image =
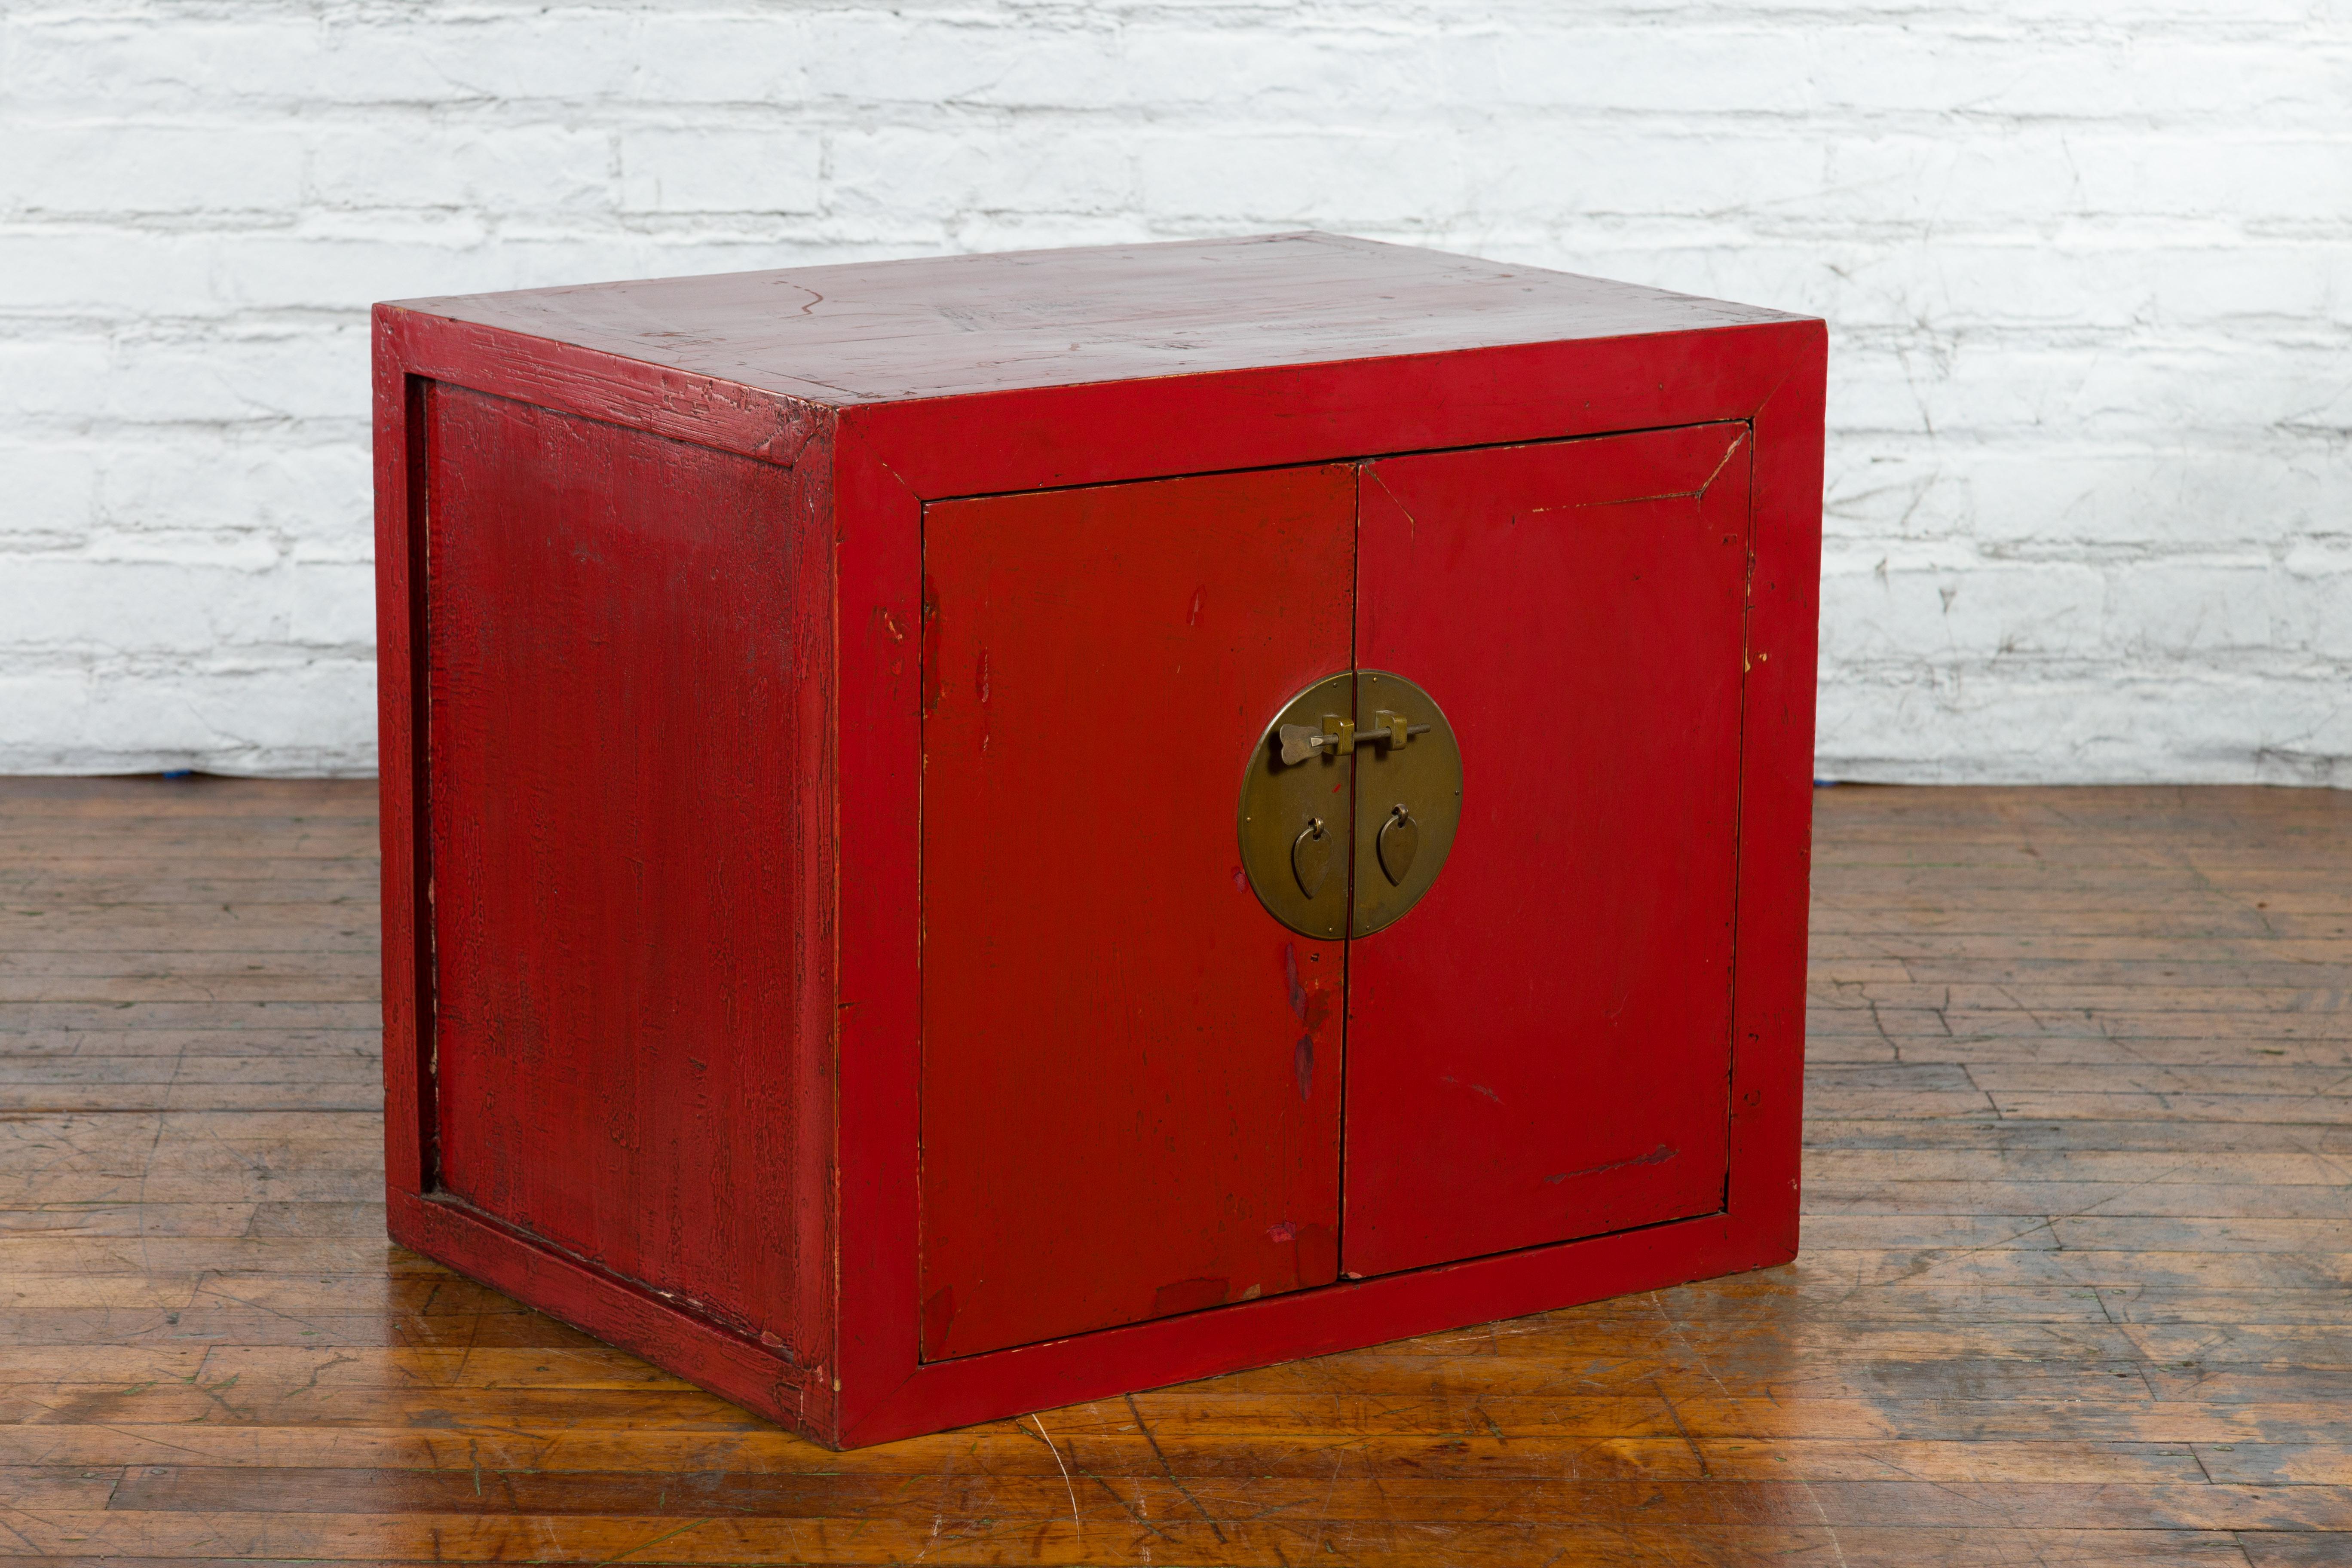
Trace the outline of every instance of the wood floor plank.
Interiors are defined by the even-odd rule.
[[[156,1058],[171,1060],[212,1057],[286,1056],[299,1058],[349,1055],[380,1062],[381,1031],[374,1027],[341,1029],[302,1029],[297,1028],[16,1031],[0,1034],[0,1058],[23,1061],[70,1059],[74,1058]]]
[[[196,1173],[175,1168],[115,1174],[47,1172],[27,1175],[17,1193],[22,1206],[73,1205],[255,1203],[269,1201],[315,1203],[382,1202],[381,1173],[363,1166],[321,1169],[273,1167],[255,1162]],[[2263,1194],[2293,1189],[2256,1188]],[[2084,1191],[2106,1191],[2104,1185]]]
[[[2214,1038],[2263,1042],[2284,1040],[2352,1041],[2352,1024],[2339,1012],[2265,1014],[2241,1007],[2217,1011],[2177,1008],[2162,1012],[2124,1011],[2063,1005],[2037,1012],[2013,1005],[2000,1010],[1958,1008],[1939,1005],[1905,1008],[1818,996],[1808,1024],[1812,1037],[1858,1036],[1925,1044],[2017,1039],[2209,1040]]]
[[[347,1047],[302,1055],[236,1056],[224,1054],[188,1055],[167,1058],[138,1056],[50,1055],[18,1056],[0,1049],[0,1077],[16,1085],[73,1085],[97,1089],[132,1085],[198,1082],[257,1087],[326,1080],[358,1083],[381,1082],[381,1062],[373,1049]]]
[[[116,1029],[130,1027],[242,1029],[365,1029],[381,1027],[381,1005],[376,1000],[144,1000],[128,998],[108,1001],[11,1002],[5,1006],[16,1027],[32,1033],[91,1027]]]
[[[362,861],[317,867],[307,875],[268,878],[214,879],[174,874],[161,868],[135,868],[130,875],[103,877],[25,866],[12,867],[0,873],[0,902],[14,907],[72,906],[94,910],[118,907],[141,909],[194,906],[338,903],[354,909],[376,907],[379,893],[372,878],[365,886],[354,886],[354,876]]]
[[[52,1201],[36,1205],[0,1207],[0,1235],[48,1235],[137,1237],[375,1238],[384,1231],[384,1210],[382,1199],[345,1202],[288,1197],[272,1201],[212,1204],[156,1201],[133,1194],[131,1203],[67,1204]]]
[[[2206,1482],[1985,1483],[1957,1481],[1524,1477],[1507,1490],[1473,1479],[1350,1474],[1343,1458],[1325,1477],[1192,1477],[1181,1483],[1156,1473],[1107,1474],[1082,1465],[1076,1475],[1096,1483],[1079,1507],[1100,1520],[1184,1518],[1195,1510],[1221,1521],[1309,1511],[1319,1521],[1365,1525],[1387,1521],[1683,1526],[1769,1525],[1807,1513],[1833,1527],[1906,1529],[2008,1526],[2061,1512],[2093,1530],[2352,1530],[2352,1489],[2326,1485],[2283,1487]],[[638,1472],[469,1472],[351,1468],[228,1469],[135,1466],[112,1491],[111,1511],[189,1513],[402,1513],[462,1516],[491,1515],[896,1520],[920,1526],[941,1514],[1039,1521],[1067,1518],[1070,1492],[1059,1475],[937,1474],[920,1477],[667,1475]]]
[[[1807,1135],[1811,1148],[1947,1149],[2135,1151],[2164,1155],[2229,1151],[2306,1152],[2335,1158],[2352,1152],[2352,1131],[2335,1124],[2221,1123],[2184,1121],[2159,1123],[2145,1119],[2105,1122],[2064,1120],[1910,1121],[1867,1118],[1842,1119],[1809,1117]]]
[[[468,1563],[526,1560],[540,1563],[730,1563],[772,1562],[828,1565],[897,1563],[1090,1564],[1109,1561],[1251,1565],[1335,1561],[1377,1568],[1412,1563],[1598,1565],[1815,1562],[1860,1568],[1927,1562],[2177,1564],[2244,1562],[2232,1534],[2149,1526],[2123,1530],[2000,1527],[1992,1539],[1966,1527],[1835,1528],[1811,1507],[1786,1523],[1724,1525],[1524,1522],[1454,1524],[1391,1518],[1376,1522],[1175,1518],[1149,1521],[1129,1516],[1114,1498],[1075,1504],[1071,1519],[1000,1521],[988,1515],[905,1521],[538,1516],[533,1515],[56,1513],[29,1520],[22,1538],[34,1552],[116,1558],[131,1546],[165,1558],[185,1552],[251,1562],[288,1561],[272,1552],[319,1561]]]
[[[26,1085],[12,1088],[0,1084],[0,1111],[46,1112],[70,1107],[123,1113],[199,1110],[244,1107],[260,1099],[277,1109],[289,1110],[362,1111],[373,1102],[362,1086],[346,1083],[310,1084],[281,1083],[257,1087],[184,1082],[158,1085]]]
[[[1807,1202],[1815,1215],[2047,1216],[2063,1214],[2132,1216],[2324,1218],[2352,1224],[2352,1192],[2335,1184],[2282,1185],[2134,1182],[1951,1182],[1814,1177],[1806,1180]]]
[[[2352,1069],[2352,1040],[2254,1035],[2198,1038],[2097,1037],[2046,1033],[2018,1036],[1909,1036],[1874,1029],[1863,1033],[1815,1036],[1809,1053],[1819,1067],[1885,1063],[1989,1065],[2011,1063],[2066,1068],[2260,1066],[2277,1063]]]
[[[1803,1256],[1787,1268],[1274,1367],[836,1456],[386,1243],[382,1234],[372,784],[202,779],[0,780],[0,1552],[29,1564],[340,1562],[1549,1564],[2207,1564],[2284,1568],[2352,1560],[2352,793],[2264,789],[1830,789],[1818,792]]]
[[[274,938],[233,948],[134,948],[88,952],[70,947],[35,947],[27,943],[12,943],[0,952],[0,1002],[47,1000],[37,992],[128,981],[194,981],[212,983],[217,999],[239,999],[216,989],[222,984],[278,979],[360,982],[360,985],[344,984],[344,994],[362,994],[378,967],[373,949],[353,945],[288,947]]]
[[[79,1468],[85,1455],[121,1463],[237,1468],[386,1468],[464,1475],[483,1471],[919,1477],[940,1474],[1059,1476],[1062,1464],[1103,1476],[1329,1479],[1336,1460],[1355,1476],[1510,1479],[1526,1477],[2072,1482],[2195,1483],[2219,1464],[2242,1462],[2240,1482],[2348,1484],[2319,1471],[2335,1463],[2307,1444],[1775,1438],[1612,1437],[1372,1433],[1344,1438],[1240,1445],[1224,1436],[1191,1437],[1178,1433],[1055,1434],[1050,1453],[1030,1427],[1002,1425],[835,1455],[772,1429],[728,1435],[581,1428],[464,1433],[429,1429],[183,1425],[0,1427],[0,1464],[45,1454],[55,1467]]]

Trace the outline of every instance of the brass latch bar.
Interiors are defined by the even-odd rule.
[[[1375,714],[1373,724],[1360,731],[1353,721],[1336,715],[1324,715],[1320,728],[1301,724],[1282,724],[1277,729],[1281,763],[1293,765],[1315,755],[1350,755],[1358,743],[1403,746],[1411,736],[1426,733],[1433,728],[1429,723],[1411,724],[1405,715],[1381,710]]]

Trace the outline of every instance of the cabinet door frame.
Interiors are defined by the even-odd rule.
[[[829,1430],[849,1446],[1225,1370],[1782,1262],[1795,1254],[1819,558],[1824,328],[1795,321],[852,407],[841,411],[830,457],[837,531],[832,730],[838,772],[835,1048],[837,1290],[833,1345],[814,1347],[838,1406]],[[921,510],[931,500],[1744,420],[1756,439],[1750,523],[1754,564],[1741,822],[1729,1171],[1724,1212],[927,1364],[919,1356]]]

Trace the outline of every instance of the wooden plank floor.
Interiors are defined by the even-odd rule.
[[[26,1560],[1507,1564],[2352,1564],[2352,793],[2250,789],[1821,791],[1805,1256],[1793,1267],[1202,1383],[847,1455],[828,1454],[386,1244],[379,1201],[372,785],[202,781],[0,781],[0,1553]]]

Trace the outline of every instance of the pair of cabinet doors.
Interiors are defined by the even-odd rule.
[[[922,1353],[935,1360],[1720,1210],[1726,1193],[1742,697],[1749,575],[1750,431],[1737,422],[1568,441],[935,502],[924,511]],[[1349,670],[1394,672],[1442,707],[1461,756],[1458,824],[1442,868],[1416,905],[1369,935],[1307,936],[1270,913],[1242,866],[1236,802],[1286,703],[1322,679]],[[1361,845],[1339,856],[1335,879],[1369,876]]]

